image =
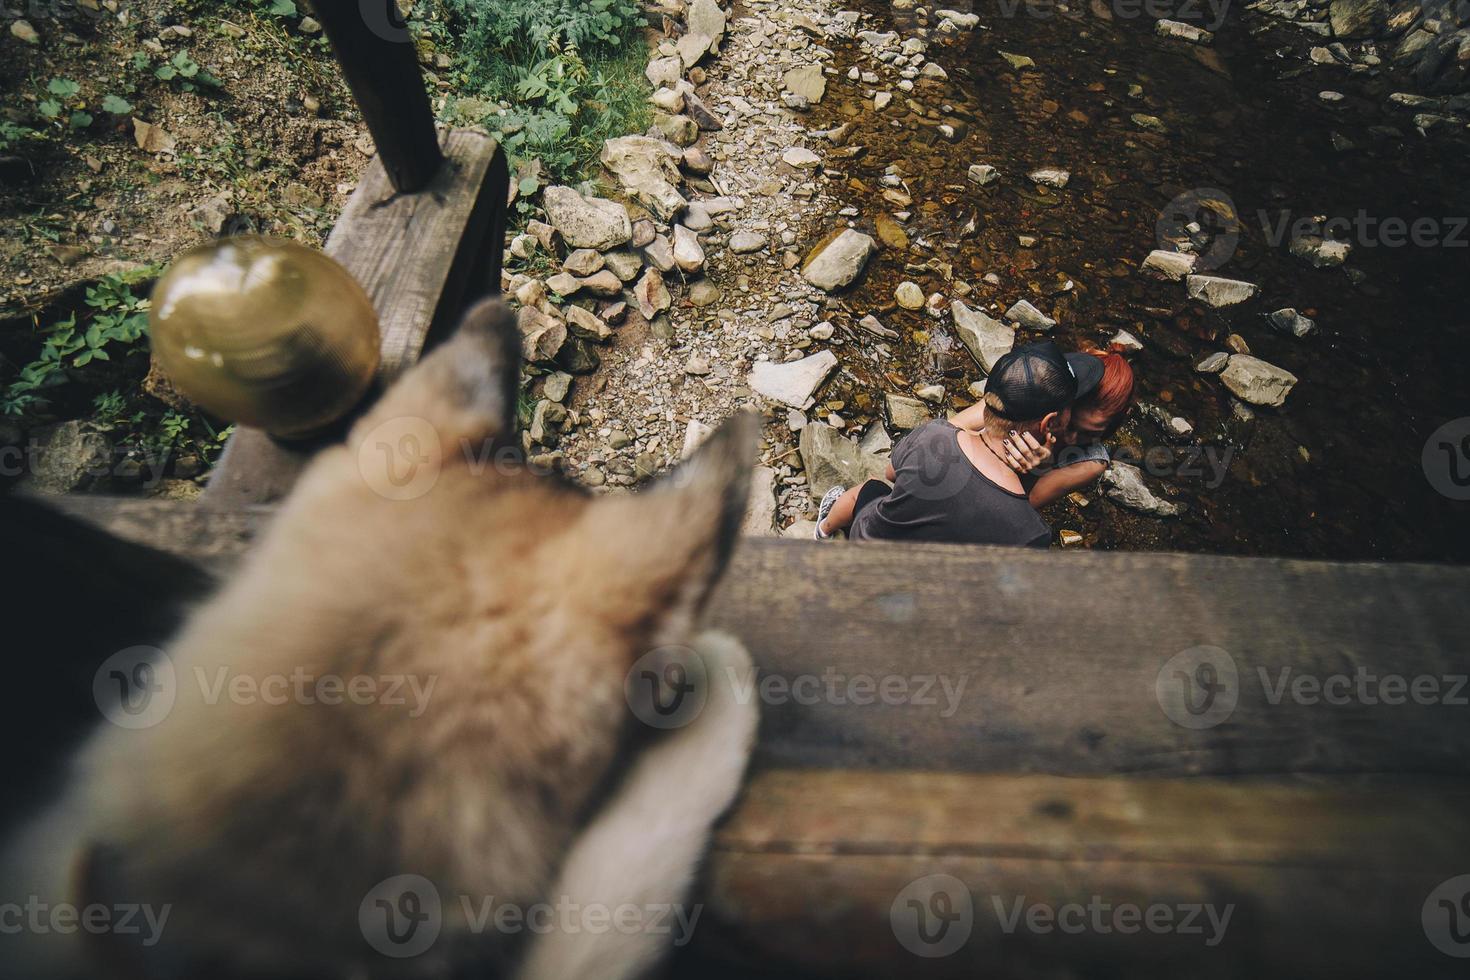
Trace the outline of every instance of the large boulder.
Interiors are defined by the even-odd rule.
[[[726,30],[727,16],[715,0],[695,0],[688,8],[686,16],[686,25],[689,33],[707,36],[715,41],[719,40]]]
[[[848,228],[818,246],[808,257],[801,273],[810,283],[824,290],[831,291],[850,285],[862,272],[869,258],[878,248],[876,241],[869,235]]]
[[[752,390],[769,399],[791,407],[804,410],[812,404],[816,390],[837,366],[837,357],[831,352],[826,350],[796,361],[780,363],[764,361],[754,363],[746,381]]]
[[[1340,39],[1363,38],[1374,36],[1387,19],[1387,7],[1383,0],[1332,0],[1329,9],[1330,22],[1334,35]]]
[[[883,456],[863,452],[856,443],[845,437],[836,429],[823,423],[810,423],[802,428],[799,439],[799,449],[812,499],[818,501],[833,486],[849,487],[860,484],[869,479],[884,479],[889,461]]]
[[[1010,351],[1014,346],[1016,330],[979,310],[970,308],[960,300],[954,300],[951,307],[956,329],[960,339],[983,370],[988,373],[999,358]]]
[[[1234,394],[1242,400],[1254,405],[1280,407],[1298,380],[1296,376],[1283,369],[1250,355],[1233,354],[1221,373],[1221,378]]]
[[[87,487],[109,476],[112,468],[112,448],[105,436],[74,419],[51,426],[40,433],[31,460],[32,468],[24,482],[25,488],[32,492],[46,494],[64,494]]]
[[[646,207],[662,222],[672,221],[689,203],[678,190],[679,172],[682,151],[671,143],[649,137],[635,135],[606,140],[599,159],[633,198]]]
[[[546,189],[543,196],[543,204],[551,223],[571,248],[588,248],[605,251],[628,242],[632,237],[631,224],[625,207],[617,202],[600,198],[585,198],[573,188],[564,186],[551,186]]]

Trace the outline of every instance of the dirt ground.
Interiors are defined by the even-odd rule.
[[[33,5],[20,20],[7,10],[0,25],[0,89],[5,123],[37,131],[8,139],[0,185],[0,321],[41,310],[74,283],[142,264],[165,262],[182,249],[224,231],[256,231],[320,244],[373,150],[319,31],[303,34],[300,19],[271,16],[265,6],[162,0],[67,0],[51,6]],[[76,82],[76,94],[57,98],[51,80]],[[29,25],[37,39],[27,43],[18,24]],[[44,110],[58,105],[60,116],[48,120]]]

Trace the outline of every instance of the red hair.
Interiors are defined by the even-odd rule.
[[[1100,359],[1103,365],[1103,375],[1096,388],[1077,402],[1075,406],[1104,413],[1107,418],[1107,431],[1110,436],[1123,421],[1135,400],[1135,378],[1131,367],[1121,353],[1093,349],[1086,352]]]

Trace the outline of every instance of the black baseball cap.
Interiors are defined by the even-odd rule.
[[[1065,408],[1078,398],[1096,389],[1103,373],[1102,361],[1092,355],[1080,353],[1064,354],[1054,341],[1044,340],[1020,346],[1000,357],[990,371],[985,389],[987,394],[995,394],[1002,404],[1002,412],[1007,418],[1017,421],[1035,420]]]

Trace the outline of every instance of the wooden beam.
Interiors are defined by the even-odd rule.
[[[326,243],[325,252],[341,263],[369,293],[379,318],[383,352],[377,382],[364,401],[366,406],[428,347],[448,333],[466,306],[498,289],[508,182],[506,157],[491,138],[471,131],[455,130],[445,141],[446,162],[421,193],[398,195],[381,160],[371,162]],[[205,498],[221,507],[272,503],[284,497],[319,444],[284,444],[261,431],[247,427],[236,430],[211,478]]]
[[[1310,773],[1470,774],[1470,723],[1460,622],[1470,569],[1422,565],[1352,564],[1169,554],[1044,552],[958,546],[838,545],[746,538],[711,603],[709,619],[743,639],[759,668],[764,715],[758,756],[764,765],[1076,774],[1145,773],[1160,775]],[[139,541],[223,565],[246,546],[242,531],[260,516],[169,503],[65,498],[62,507]],[[1186,728],[1165,715],[1155,686],[1161,671],[1178,652],[1204,643],[1227,651],[1238,676],[1234,711],[1213,728]],[[1292,695],[1297,677],[1355,679],[1433,678],[1439,702],[1371,703],[1353,694],[1344,705]]]
[[[432,110],[425,89],[413,38],[395,0],[315,0],[311,8],[322,24],[347,83],[374,140],[386,175],[397,192],[413,193],[427,186],[444,160],[439,147]]]
[[[1430,942],[1420,915],[1435,886],[1470,869],[1470,842],[1464,833],[1470,788],[1464,783],[1102,778],[852,771],[773,770],[754,775],[738,807],[716,838],[703,894],[705,906],[682,976],[751,975],[692,969],[691,964],[730,964],[768,976],[1023,978],[1047,977],[1462,976],[1463,962],[1441,954]],[[950,928],[963,939],[948,953],[917,940],[916,910],[899,897],[923,895],[910,885],[935,874],[929,885],[947,890],[956,917]],[[1117,928],[1119,906],[1156,906],[1178,926],[1193,905],[1211,905],[1228,920],[1220,931],[1203,911],[1190,920],[1200,931]],[[1064,930],[1031,907],[1060,911],[1070,904],[1083,911],[1063,913]]]

